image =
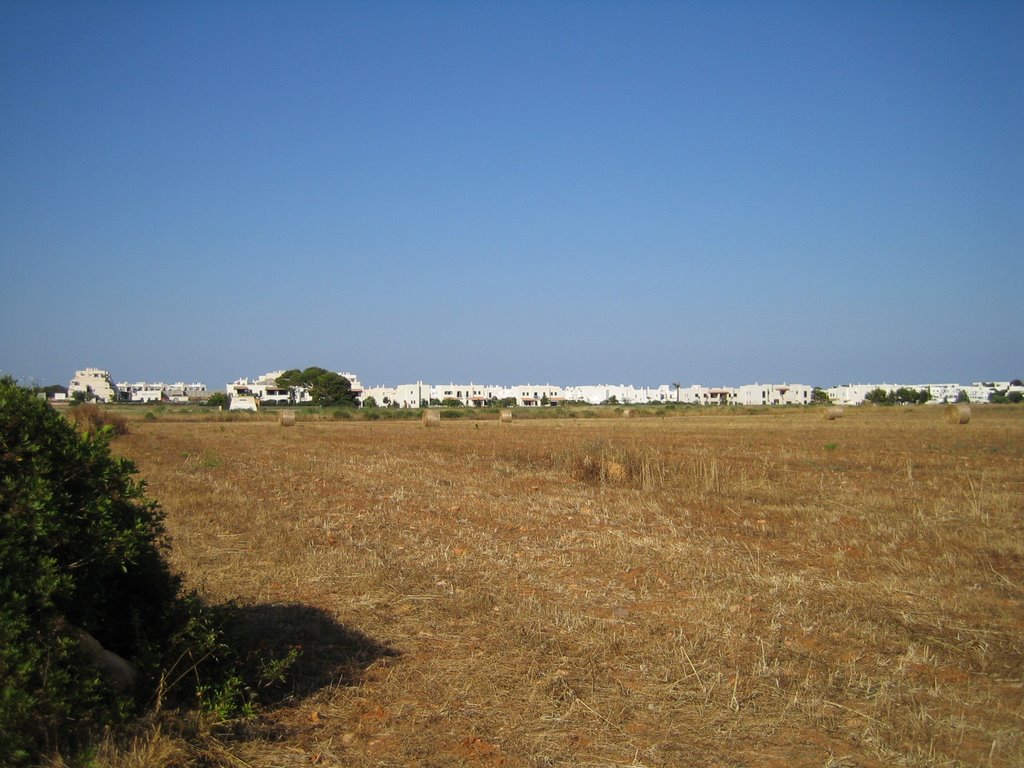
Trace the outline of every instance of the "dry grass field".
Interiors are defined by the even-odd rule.
[[[1024,766],[1024,408],[980,407],[966,425],[948,425],[938,407],[849,409],[835,422],[810,409],[753,413],[692,412],[669,418],[447,421],[430,428],[411,422],[300,421],[288,429],[270,421],[134,421],[114,449],[132,458],[166,512],[174,566],[211,602],[238,600],[250,630],[272,648],[302,647],[291,690],[268,700],[254,722],[187,728],[164,717],[144,728],[127,754],[108,750],[107,763],[129,766]]]

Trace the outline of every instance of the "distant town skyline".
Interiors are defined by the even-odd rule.
[[[1024,288],[1024,3],[636,3],[602,0],[588,4],[347,2],[270,4],[7,1],[0,9],[0,369],[24,381],[65,384],[78,367],[102,366],[124,379],[195,377],[213,386],[283,366],[356,370],[368,385],[402,381],[707,383],[798,381],[823,387],[858,381],[965,381],[981,376],[1018,378],[1024,366],[1020,313]]]
[[[656,382],[647,382],[630,379],[623,380],[561,381],[546,378],[534,380],[521,379],[501,381],[496,380],[440,378],[430,379],[415,377],[393,382],[368,382],[361,372],[321,366],[338,373],[347,374],[365,389],[409,385],[419,382],[434,386],[442,386],[447,384],[491,386],[552,385],[561,387],[600,386],[630,386],[646,388],[671,387],[678,383],[683,387],[697,386],[712,387],[716,386],[735,387],[763,384],[797,384],[825,389],[853,385],[922,385],[953,384],[966,385],[984,382],[1009,382],[1022,380],[1020,376],[990,377],[971,377],[964,379],[905,380],[892,378],[862,379],[826,384],[792,378],[711,382],[704,380],[683,381],[679,377]],[[118,384],[157,383],[168,384],[201,384],[209,391],[224,391],[228,385],[241,381],[253,382],[277,371],[289,370],[278,366],[258,373],[240,374],[221,382],[186,376],[154,377],[150,376],[126,377],[100,366],[83,366],[72,373],[76,374],[85,370],[98,370],[109,375],[110,382]],[[73,378],[73,374],[66,381],[43,381],[39,379],[18,377],[12,372],[0,368],[0,375],[13,375],[21,384],[42,386],[59,385],[66,386]],[[289,368],[299,368],[307,366],[289,366]]]
[[[330,372],[318,367],[301,371],[273,370],[252,378],[239,376],[222,390],[197,382],[115,381],[109,371],[92,367],[77,371],[65,393],[48,391],[48,395],[59,401],[69,398],[94,398],[101,402],[129,402],[139,404],[163,402],[182,404],[211,401],[215,393],[226,395],[225,402],[233,410],[256,410],[261,406],[295,405],[305,403],[319,405],[343,403],[408,408],[458,403],[471,408],[499,404],[527,407],[541,407],[565,403],[614,404],[684,403],[708,406],[723,405],[807,405],[824,402],[855,406],[878,397],[892,398],[892,403],[1020,402],[1024,392],[1021,380],[962,383],[954,382],[873,382],[822,388],[800,382],[758,382],[714,387],[676,382],[653,387],[630,384],[579,384],[565,386],[550,383],[486,384],[470,382],[411,382],[389,386],[365,386],[353,372]]]

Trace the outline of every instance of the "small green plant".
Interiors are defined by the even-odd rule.
[[[828,451],[835,451],[838,447],[836,443],[834,442],[830,442],[825,444],[824,448]]]

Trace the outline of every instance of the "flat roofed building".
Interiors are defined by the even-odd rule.
[[[76,372],[68,387],[68,395],[71,399],[77,393],[83,393],[87,398],[91,397],[100,402],[107,403],[117,402],[118,396],[117,389],[108,371],[96,368],[87,368]]]

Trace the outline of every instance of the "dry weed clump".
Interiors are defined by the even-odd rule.
[[[866,409],[830,422],[814,409],[747,415],[695,412],[679,419],[521,420],[513,430],[491,422],[445,422],[445,428],[425,430],[416,422],[304,422],[298,431],[259,421],[143,423],[116,446],[136,462],[166,511],[174,562],[207,597],[251,606],[253,627],[274,626],[274,642],[313,644],[301,677],[245,730],[164,729],[182,765],[749,766],[1014,766],[1024,764],[1024,520],[1024,417],[1016,410],[978,407],[967,430],[952,430],[926,409]],[[300,606],[285,613],[267,606]]]
[[[110,429],[114,435],[124,435],[128,433],[128,427],[127,420],[122,416],[104,409],[94,403],[84,403],[79,405],[71,406],[67,411],[67,418],[82,432],[97,432],[105,427]]]
[[[599,485],[608,483],[650,489],[663,483],[671,470],[655,450],[644,446],[621,447],[607,442],[597,442],[568,448],[556,454],[554,464],[567,468],[576,480],[586,483]]]

